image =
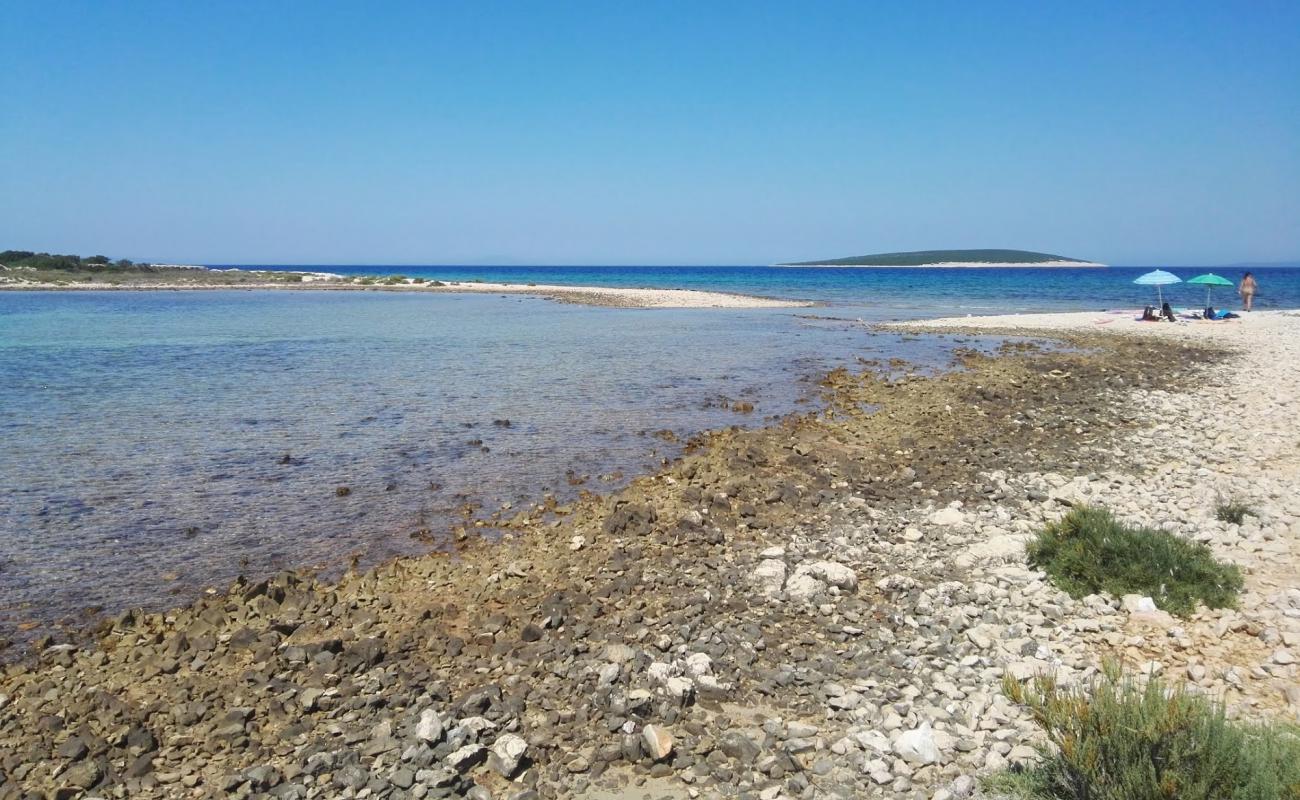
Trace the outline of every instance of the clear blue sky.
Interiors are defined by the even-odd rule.
[[[740,2],[93,2],[0,0],[0,247],[209,263],[382,263],[735,264],[943,247],[1019,247],[1127,264],[1259,261],[1300,258],[1300,2]]]

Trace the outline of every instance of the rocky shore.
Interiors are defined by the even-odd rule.
[[[937,377],[830,374],[827,411],[760,430],[715,432],[695,442],[685,457],[612,496],[538,505],[503,523],[499,541],[466,540],[456,553],[407,559],[327,585],[289,572],[166,614],[122,613],[87,647],[45,640],[0,676],[0,797],[696,798],[970,797],[983,774],[1034,758],[1035,727],[999,690],[1002,677],[1054,672],[1064,680],[1087,679],[1108,655],[1222,695],[1238,714],[1295,716],[1300,707],[1296,660],[1300,655],[1300,436],[1293,421],[1300,384],[1300,318],[1262,314],[1232,328],[1150,327],[1127,335],[1084,322],[1057,325],[1069,348],[1010,345],[996,358],[969,354],[958,370]],[[1174,619],[1135,598],[1069,598],[1024,563],[1023,543],[1042,523],[1085,501],[1206,542],[1248,576],[1240,609]],[[1213,518],[1221,498],[1247,502],[1254,513],[1238,526]],[[1020,322],[964,320],[927,324],[1007,329]]]

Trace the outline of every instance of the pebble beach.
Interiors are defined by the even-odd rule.
[[[1300,380],[1300,315],[1274,310],[1223,323],[1150,324],[1098,313],[956,318],[912,323],[920,329],[1032,334],[994,355],[967,352],[958,369],[930,377],[836,370],[823,381],[826,410],[752,430],[728,429],[700,436],[683,457],[613,493],[523,507],[497,542],[468,539],[452,552],[400,559],[326,583],[296,572],[250,581],[168,613],[123,612],[85,641],[42,639],[0,675],[0,797],[278,797],[669,798],[972,797],[982,775],[1036,758],[1037,728],[1001,691],[1001,678],[1053,673],[1063,682],[1088,681],[1108,657],[1221,697],[1234,716],[1295,720],[1300,712],[1300,491],[1300,439],[1293,418]],[[1138,597],[1069,597],[1025,562],[1024,543],[1032,533],[1078,504],[1104,505],[1122,518],[1201,541],[1246,574],[1240,607],[1174,618]],[[1246,502],[1254,512],[1239,525],[1217,521],[1216,502]]]
[[[59,43],[61,59],[10,47],[0,144],[9,190],[0,204],[0,800],[1300,800],[1300,191],[1300,3],[1141,5],[906,3],[639,4],[319,3],[13,3],[0,12],[13,43]]]

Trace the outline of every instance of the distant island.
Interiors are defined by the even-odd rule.
[[[774,266],[897,267],[1103,267],[1103,264],[1046,253],[1008,249],[963,249],[959,250],[936,250],[884,253],[842,258],[778,264]]]

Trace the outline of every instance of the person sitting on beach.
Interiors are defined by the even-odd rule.
[[[1251,272],[1245,272],[1241,281],[1238,287],[1238,291],[1242,299],[1244,310],[1248,312],[1252,310],[1253,302],[1253,298],[1257,292],[1258,285],[1256,280]]]
[[[1144,309],[1141,321],[1160,321],[1160,317],[1155,312],[1155,308],[1148,304]]]
[[[1161,309],[1160,316],[1170,322],[1175,322],[1176,318],[1170,304],[1167,302],[1163,302]]]
[[[1212,320],[1216,319],[1216,311],[1211,307],[1207,306],[1202,313],[1203,319]]]

